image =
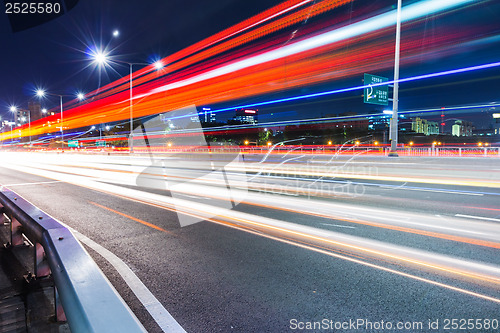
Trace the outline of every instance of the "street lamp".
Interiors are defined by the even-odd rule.
[[[133,65],[153,65],[156,71],[165,67],[163,63],[160,59],[152,64],[140,63],[127,62],[118,60],[113,60],[113,62],[129,65],[129,101],[129,107],[130,129],[129,139],[131,144],[129,145],[130,153],[133,153],[134,149],[133,128]],[[95,63],[101,66],[108,64],[109,59],[108,54],[100,50],[96,50],[89,55],[93,58]]]
[[[157,61],[153,63],[153,64],[156,70],[160,70],[163,69],[164,65],[162,61],[160,60]]]
[[[29,110],[27,110],[28,114],[29,136],[29,143],[31,146],[31,111]],[[16,106],[10,106],[9,110],[13,113],[16,113],[18,110]],[[24,116],[20,119],[21,121],[22,122],[26,122],[26,117]],[[12,131],[12,122],[11,124],[11,133]]]
[[[13,113],[13,123],[15,123],[15,115],[14,115],[17,111],[17,107],[15,106],[10,106],[9,110]],[[11,126],[11,132],[12,130],[12,124]]]
[[[60,110],[61,116],[60,115],[61,128],[60,126],[61,134],[61,148],[64,149],[64,141],[63,120],[63,96],[67,96],[74,97],[70,95],[56,94],[48,93],[44,90],[40,88],[36,90],[36,96],[40,98],[42,98],[46,96],[47,95],[55,96],[59,96],[60,100]],[[78,92],[76,97],[81,101],[85,98],[85,94],[81,93],[83,92]],[[45,113],[48,111],[44,108],[41,112]]]
[[[13,120],[14,121],[10,122],[11,135],[12,133],[12,125],[15,124],[15,118],[14,113],[18,112],[17,111],[17,107],[15,106],[10,106],[9,110],[13,113]],[[11,144],[13,141],[11,137],[11,139]]]

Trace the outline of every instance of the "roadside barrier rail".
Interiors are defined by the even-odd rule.
[[[147,332],[142,325],[99,268],[83,247],[68,229],[59,222],[8,188],[0,188],[0,223],[9,220],[11,233],[10,246],[14,247],[24,245],[24,235],[35,246],[34,275],[38,278],[46,277],[52,275],[54,281],[55,308],[57,321],[67,321],[72,333],[107,332]]]

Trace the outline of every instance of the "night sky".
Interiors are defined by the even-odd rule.
[[[161,58],[201,40],[281,2],[277,0],[218,0],[214,1],[196,0],[167,0],[125,1],[80,0],[76,7],[61,17],[42,25],[13,34],[6,14],[0,13],[0,38],[2,45],[0,68],[0,115],[4,116],[8,114],[8,106],[14,104],[25,107],[36,86],[44,87],[48,91],[71,95],[80,90],[87,92],[97,89],[99,82],[97,73],[86,67],[90,61],[85,54],[88,45],[95,44],[109,45],[115,55],[120,55],[119,59],[129,62],[146,63],[156,58]],[[128,66],[114,66],[118,73],[109,73],[110,78],[102,77],[101,85],[106,84],[127,74]],[[117,39],[111,35],[116,28],[121,33]],[[52,104],[57,105],[57,100]]]
[[[128,66],[114,66],[116,73],[108,72],[101,77],[87,65],[91,62],[85,53],[89,45],[98,44],[110,47],[121,61],[146,63],[164,57],[235,24],[281,2],[276,0],[219,0],[215,1],[197,0],[174,0],[120,1],[81,0],[74,8],[63,16],[45,24],[17,33],[12,33],[6,14],[0,14],[0,34],[2,43],[0,93],[0,114],[3,119],[10,119],[9,104],[24,107],[33,96],[35,87],[43,87],[49,92],[72,95],[79,91],[88,92],[128,74]],[[470,10],[460,11],[441,17],[429,17],[417,24],[413,24],[403,29],[403,38],[414,30],[418,31],[418,40],[437,38],[439,33],[447,30],[451,34],[470,30],[467,44],[456,45],[456,51],[414,59],[411,65],[402,65],[401,77],[500,61],[500,0],[484,1]],[[413,109],[495,102],[499,102],[500,71],[497,67],[492,69],[458,76],[411,83],[401,85],[401,109]],[[282,119],[313,117],[334,113],[332,109],[362,113],[382,111],[384,107],[362,104],[361,92],[347,94],[262,108],[262,120],[274,118],[276,114],[282,114]],[[256,97],[243,101],[233,101],[234,105],[326,90],[362,84],[360,76],[298,89],[288,92]],[[342,14],[352,18],[360,12],[384,11],[394,7],[392,0],[378,0],[372,1],[354,0],[352,4],[345,6],[332,15]],[[384,68],[375,74],[392,77],[392,68]],[[49,107],[57,106],[57,99],[49,98],[44,102]],[[120,34],[117,38],[112,36],[113,30],[119,30]],[[477,121],[484,122],[483,115],[479,111]],[[477,42],[484,38],[491,38],[488,42]],[[405,5],[416,1],[406,0]]]

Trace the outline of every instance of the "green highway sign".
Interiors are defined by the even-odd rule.
[[[68,147],[78,148],[79,147],[79,143],[78,140],[69,140],[68,143]]]
[[[106,141],[104,140],[97,140],[96,142],[96,146],[99,147],[106,147]]]
[[[372,86],[374,84],[379,84],[383,82],[387,82],[388,78],[373,75],[364,73],[364,84],[369,86],[364,88],[364,103],[383,105],[388,106],[388,85]]]

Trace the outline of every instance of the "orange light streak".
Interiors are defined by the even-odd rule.
[[[91,203],[91,204],[114,213],[127,218],[134,221],[142,224],[151,228],[170,234],[174,235],[173,233],[155,225],[126,214],[113,209],[99,204],[94,202],[88,202]]]

